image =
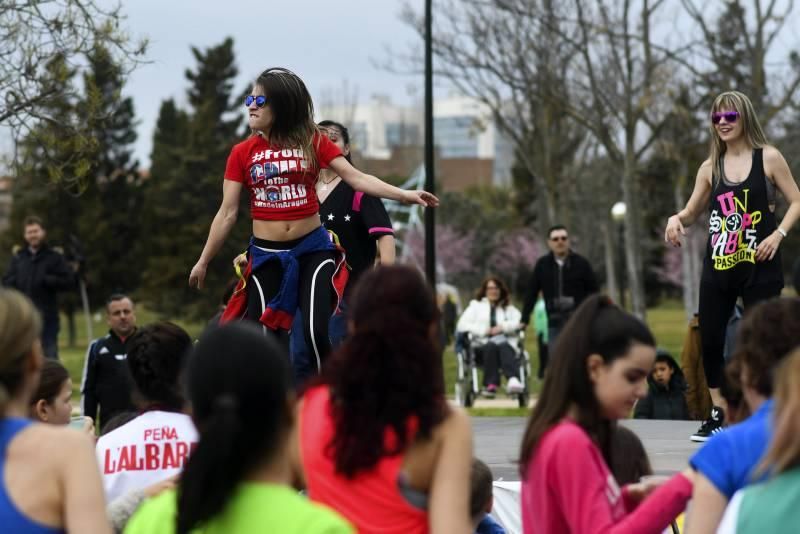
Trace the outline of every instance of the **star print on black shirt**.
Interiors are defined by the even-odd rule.
[[[376,240],[383,235],[393,235],[392,225],[383,203],[377,198],[355,191],[346,182],[340,181],[320,206],[320,214],[326,228],[336,233],[346,253],[346,259],[351,268],[349,287],[366,270],[373,266],[376,256]]]

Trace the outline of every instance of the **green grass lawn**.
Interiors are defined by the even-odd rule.
[[[668,301],[656,308],[648,309],[647,320],[659,347],[666,349],[680,364],[680,354],[687,329],[687,322],[682,303],[678,301]],[[541,389],[542,381],[535,377],[539,362],[539,355],[536,340],[530,329],[525,340],[526,347],[531,357],[531,371],[534,376],[529,380],[529,387],[533,397],[537,396]],[[444,353],[444,369],[447,392],[451,398],[454,393],[454,385],[456,373],[456,361],[453,347],[449,346]],[[470,415],[525,415],[528,410],[522,409],[470,409]]]
[[[656,338],[658,345],[668,350],[676,360],[680,362],[680,353],[687,327],[684,311],[681,302],[671,301],[648,310],[648,322]],[[60,338],[60,359],[69,371],[73,381],[73,394],[75,401],[79,399],[79,391],[82,372],[88,341],[83,316],[76,318],[76,347],[67,347],[66,321],[62,319],[62,330]],[[452,397],[456,372],[455,354],[451,345],[444,352],[444,370],[447,394]],[[531,370],[534,376],[538,367],[539,356],[535,337],[529,335],[525,341],[527,350],[531,356]],[[476,409],[471,411],[474,415],[524,415],[525,409],[505,409],[500,411],[492,409]],[[93,332],[95,336],[105,335],[108,328],[103,314],[93,316]],[[142,325],[156,320],[156,315],[142,308],[137,308],[138,323]],[[191,323],[176,321],[194,337],[200,333],[204,325],[200,323]],[[534,397],[541,389],[541,381],[534,377],[528,385]]]

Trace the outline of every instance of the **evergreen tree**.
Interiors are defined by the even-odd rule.
[[[96,152],[96,140],[71,135],[74,125],[80,122],[74,88],[75,71],[69,67],[62,56],[56,56],[49,61],[46,68],[47,83],[52,86],[58,86],[64,89],[41,101],[39,105],[52,120],[39,122],[18,142],[17,149],[19,154],[12,194],[13,198],[9,229],[6,235],[6,245],[21,243],[22,223],[26,216],[35,214],[44,218],[48,231],[48,240],[52,243],[63,243],[66,238],[77,229],[76,215],[80,210],[79,196],[85,190],[85,181],[74,179],[86,173],[89,160],[85,156]],[[9,247],[3,246],[7,252]]]
[[[89,174],[91,181],[80,201],[84,208],[79,215],[77,239],[83,244],[87,268],[85,272],[93,304],[102,304],[112,292],[132,292],[138,287],[145,261],[135,252],[134,244],[140,237],[139,227],[143,198],[138,162],[133,157],[132,146],[136,139],[134,106],[131,98],[120,96],[124,81],[120,68],[105,49],[97,48],[89,58],[90,68],[84,79],[86,94],[80,109],[93,108],[107,112],[87,114],[89,129],[98,144],[96,157]]]
[[[147,262],[143,283],[143,296],[164,314],[200,317],[212,314],[227,282],[232,277],[231,260],[246,247],[249,221],[243,208],[237,225],[216,259],[209,267],[205,284],[207,288],[199,294],[188,287],[188,274],[199,256],[208,234],[210,224],[220,205],[222,182],[228,154],[233,144],[240,140],[236,130],[240,128],[241,117],[234,113],[241,103],[233,97],[233,84],[237,71],[233,50],[233,41],[229,38],[219,45],[203,50],[191,48],[197,64],[193,70],[187,70],[186,77],[191,84],[187,93],[190,110],[184,113],[171,101],[165,101],[161,108],[153,146],[151,174],[146,189],[145,235],[147,243],[142,250]]]

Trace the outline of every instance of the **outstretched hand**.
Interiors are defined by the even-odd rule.
[[[189,287],[195,287],[198,289],[203,289],[205,276],[206,276],[207,267],[203,262],[198,262],[192,269],[189,278]]]
[[[439,204],[439,200],[435,195],[423,190],[405,190],[402,202],[406,204],[418,204],[425,207],[437,207]]]
[[[674,215],[669,218],[665,231],[665,241],[677,247],[681,247],[680,236],[685,236],[686,232],[682,224],[678,215]]]

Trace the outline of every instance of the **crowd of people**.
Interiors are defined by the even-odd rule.
[[[127,352],[135,408],[104,422],[98,439],[88,417],[72,425],[70,400],[71,380],[61,363],[42,357],[39,316],[27,299],[13,290],[0,290],[0,382],[4,399],[0,433],[3,481],[0,520],[20,533],[71,531],[180,532],[503,532],[491,515],[491,474],[473,456],[470,423],[464,412],[446,402],[435,295],[414,268],[390,265],[365,272],[351,297],[350,333],[319,374],[297,390],[284,346],[249,321],[209,327],[196,343],[178,326],[164,321],[136,329]],[[662,532],[690,505],[685,532],[713,532],[720,526],[742,533],[767,509],[772,525],[793,524],[800,487],[796,483],[797,384],[800,380],[800,299],[785,297],[762,302],[742,320],[735,361],[743,399],[753,415],[712,439],[691,458],[685,470],[665,482],[646,477],[653,472],[638,438],[618,424],[646,397],[658,354],[649,327],[598,294],[588,297],[566,322],[520,445],[521,511],[525,532]]]
[[[502,534],[505,530],[493,515],[492,472],[474,453],[470,419],[447,399],[442,358],[442,312],[436,295],[415,268],[394,265],[394,234],[380,196],[434,208],[439,200],[429,192],[400,190],[351,166],[348,128],[333,121],[313,123],[313,105],[303,81],[286,69],[269,69],[259,76],[245,102],[253,135],[232,149],[224,174],[222,203],[188,283],[202,288],[207,267],[232,229],[243,189],[249,192],[254,232],[246,253],[232,261],[243,272],[219,316],[196,340],[171,321],[138,326],[133,299],[115,293],[105,303],[109,333],[89,344],[82,379],[80,416],[73,416],[72,381],[53,349],[55,293],[74,282],[71,267],[45,243],[42,220],[31,218],[25,224],[26,247],[15,256],[0,291],[0,530],[22,534],[58,532],[194,533],[237,532]],[[663,533],[684,513],[684,532],[791,532],[800,519],[800,298],[781,297],[780,242],[800,215],[800,193],[780,152],[768,145],[747,97],[733,91],[716,98],[711,113],[712,149],[686,208],[669,219],[664,238],[678,246],[685,227],[710,205],[710,231],[699,310],[704,369],[714,408],[693,439],[707,442],[669,479],[655,477],[641,440],[617,422],[625,418],[688,419],[687,380],[674,358],[659,348],[648,326],[601,294],[590,262],[572,250],[567,228],[553,225],[547,236],[550,252],[537,261],[520,312],[502,278],[488,275],[455,325],[457,343],[475,343],[483,374],[483,396],[496,396],[505,377],[508,395],[525,391],[520,335],[534,316],[543,382],[519,445],[520,511],[524,533]],[[723,359],[726,327],[737,296],[746,304],[730,360]],[[790,207],[779,225],[773,213],[777,190],[787,198]]]

